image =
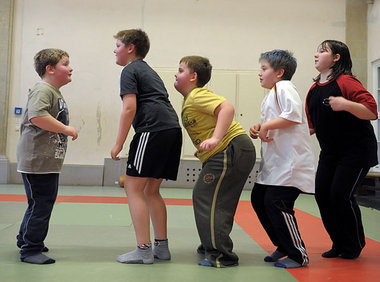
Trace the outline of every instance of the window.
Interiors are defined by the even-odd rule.
[[[377,102],[378,108],[378,115],[380,118],[380,58],[372,63],[373,83],[373,89],[372,93],[375,98]],[[373,124],[377,138],[378,150],[378,158],[380,162],[380,119],[379,119],[373,122]],[[380,165],[378,165],[372,170],[379,172],[380,172]]]

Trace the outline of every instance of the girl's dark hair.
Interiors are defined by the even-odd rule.
[[[333,80],[337,78],[340,74],[352,75],[352,63],[349,50],[347,45],[342,42],[334,40],[325,40],[320,44],[321,48],[326,50],[330,49],[333,55],[339,54],[340,55],[340,59],[331,67],[332,71],[330,75],[326,78],[329,80]],[[316,82],[320,80],[320,73],[316,78],[312,79]]]

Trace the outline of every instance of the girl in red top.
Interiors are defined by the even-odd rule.
[[[365,244],[365,238],[361,218],[360,210],[354,196],[354,192],[366,175],[371,167],[377,164],[377,143],[373,128],[369,120],[377,120],[377,106],[374,98],[351,73],[352,63],[348,47],[344,43],[333,40],[326,40],[319,45],[315,56],[315,67],[320,73],[314,80],[315,82],[310,89],[306,101],[306,109],[311,134],[315,133],[321,147],[315,185],[315,196],[321,215],[323,223],[332,241],[332,248],[321,255],[326,258],[339,257],[347,259],[354,259],[358,257]]]

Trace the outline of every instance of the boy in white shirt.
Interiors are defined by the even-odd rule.
[[[296,88],[290,80],[295,72],[297,65],[296,59],[288,51],[280,50],[274,50],[261,54],[260,58],[261,70],[259,76],[262,87],[271,89],[264,99],[261,106],[261,122],[252,126],[250,130],[251,137],[255,139],[259,137],[262,141],[261,154],[261,163],[259,173],[251,195],[251,203],[260,221],[272,242],[278,248],[271,254],[263,259],[267,262],[275,262],[276,267],[293,268],[305,266],[310,262],[299,232],[293,209],[295,201],[300,193],[314,193],[314,162],[308,125],[304,108]]]

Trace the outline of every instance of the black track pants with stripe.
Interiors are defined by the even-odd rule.
[[[297,222],[295,217],[294,206],[295,201],[301,192],[296,187],[273,186],[260,184],[256,183],[251,194],[251,203],[263,227],[274,245],[277,246],[278,251],[286,254],[291,259],[303,265],[307,265],[309,262],[304,243],[301,238],[298,228]]]

